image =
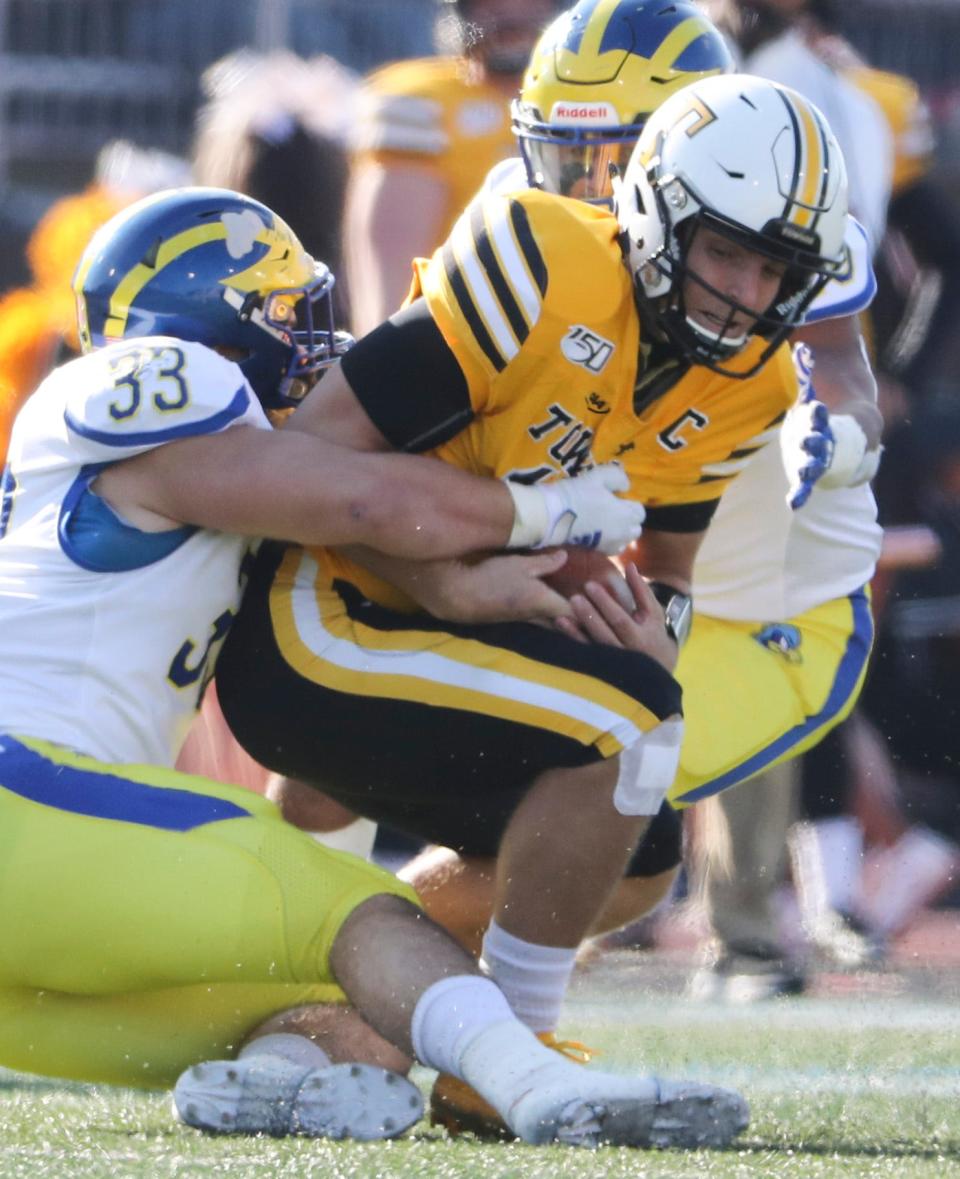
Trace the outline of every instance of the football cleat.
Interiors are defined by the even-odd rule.
[[[505,1123],[499,1113],[466,1082],[448,1074],[440,1074],[435,1082],[430,1101],[430,1125],[443,1127],[453,1137],[466,1133],[472,1133],[479,1138],[491,1140],[513,1140],[516,1136]],[[588,1064],[596,1052],[579,1042],[559,1040],[553,1032],[544,1032],[537,1035],[545,1045],[581,1064]]]
[[[204,1131],[228,1134],[265,1134],[277,1137],[297,1135],[318,1138],[372,1140],[392,1138],[401,1134],[422,1117],[423,1101],[419,1089],[404,1077],[383,1068],[364,1064],[337,1064],[307,1069],[278,1057],[254,1056],[238,1060],[205,1062],[191,1067],[179,1077],[173,1093],[174,1112],[183,1123]]]
[[[705,1083],[662,1081],[652,1077],[634,1077],[584,1071],[580,1077],[566,1077],[528,1090],[511,1108],[509,1119],[518,1137],[532,1144],[558,1144],[583,1147],[620,1146],[693,1149],[726,1146],[747,1127],[750,1118],[747,1103],[739,1094]]]

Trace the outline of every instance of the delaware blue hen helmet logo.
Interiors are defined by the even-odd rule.
[[[797,627],[786,623],[772,623],[764,626],[758,631],[754,632],[752,636],[760,645],[773,652],[780,654],[790,663],[801,663],[803,659],[802,653],[800,649],[802,644],[802,635]]]

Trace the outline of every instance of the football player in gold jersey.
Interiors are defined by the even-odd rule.
[[[622,462],[634,496],[647,506],[645,575],[629,571],[646,635],[645,652],[591,644],[539,625],[441,621],[416,609],[429,601],[427,570],[372,559],[366,553],[270,546],[263,548],[216,672],[224,714],[249,753],[273,769],[313,783],[360,813],[469,854],[497,856],[496,901],[483,953],[493,975],[525,993],[516,1011],[535,1030],[554,1029],[577,947],[614,895],[634,848],[675,776],[682,733],[680,692],[670,672],[690,621],[689,580],[693,557],[719,497],[748,456],[766,443],[797,394],[797,378],[784,340],[819,290],[845,268],[846,182],[842,156],[820,112],[791,91],[759,79],[733,75],[705,79],[671,97],[649,120],[618,188],[616,212],[541,192],[525,191],[472,204],[433,258],[419,261],[408,305],[359,343],[317,389],[317,411],[291,420],[360,451],[406,449],[509,480],[516,494],[613,458]]]
[[[397,308],[409,286],[411,257],[429,253],[442,241],[495,162],[514,153],[508,107],[537,36],[560,8],[555,0],[443,0],[440,30],[453,31],[459,54],[401,61],[378,70],[368,79],[346,212],[345,238],[355,334],[364,334]]]
[[[778,446],[755,455],[725,497],[697,559],[694,575],[697,616],[677,668],[685,702],[685,738],[680,767],[667,801],[678,808],[732,785],[819,738],[851,709],[863,678],[872,629],[863,586],[870,579],[880,538],[868,489],[857,488],[854,513],[847,490],[827,504],[820,491],[797,513],[785,501],[787,481]],[[638,138],[644,120],[672,89],[697,80],[694,70],[728,71],[729,52],[722,38],[694,4],[623,0],[602,6],[583,0],[550,27],[539,40],[513,110],[520,155],[495,167],[484,188],[508,194],[525,185],[596,202],[612,196],[607,164]],[[403,868],[402,876],[415,886],[430,910],[469,945],[478,946],[490,915],[483,902],[492,885],[487,862],[460,858],[449,849],[431,848]],[[630,864],[629,904],[636,912],[642,888],[648,887],[651,909],[672,885],[682,857],[680,822],[667,808],[652,825]],[[811,317],[820,325],[869,302],[874,287],[859,228],[851,244],[855,270],[843,284],[831,283],[807,313],[801,335],[807,339]],[[849,413],[862,376],[833,347],[823,358],[817,342],[817,398]],[[618,616],[618,634],[607,627],[601,613],[606,597],[583,603],[592,618],[587,634],[623,643],[626,620]],[[831,429],[839,433],[845,426],[831,417]],[[856,411],[876,414],[872,402]]]

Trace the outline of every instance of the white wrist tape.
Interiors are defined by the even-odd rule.
[[[819,481],[819,486],[826,489],[857,486],[872,479],[878,470],[882,446],[868,451],[866,434],[854,417],[848,414],[831,414],[829,422],[834,441],[833,453],[830,464]]]
[[[525,485],[506,480],[505,485],[513,498],[515,515],[513,526],[508,542],[508,548],[533,548],[541,544],[548,527],[548,515],[546,499],[538,487]]]
[[[559,484],[545,483],[532,486],[518,484],[507,480],[506,484],[514,500],[515,516],[513,528],[508,543],[508,548],[538,548],[566,544],[577,516],[559,491]]]

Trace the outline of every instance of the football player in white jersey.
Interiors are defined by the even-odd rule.
[[[0,1064],[29,1072],[141,1086],[175,1086],[175,1106],[185,1123],[209,1130],[377,1139],[403,1132],[422,1112],[419,1090],[383,1064],[404,1069],[411,1056],[467,1079],[494,1103],[520,1138],[530,1142],[684,1144],[728,1141],[747,1121],[741,1098],[707,1086],[587,1073],[548,1049],[513,1017],[503,995],[449,937],[422,916],[412,890],[364,861],[322,850],[252,793],[169,769],[238,601],[247,538],[262,534],[302,541],[360,541],[392,551],[433,554],[546,539],[553,510],[544,496],[515,507],[507,488],[415,457],[345,454],[305,432],[270,430],[265,409],[290,403],[347,345],[333,330],[329,308],[332,279],[269,209],[237,193],[182,188],[142,201],[107,224],[84,253],[75,281],[86,354],[57,370],[28,402],[13,431],[0,514],[0,713],[0,842],[5,870],[0,881]],[[599,526],[614,547],[638,531],[638,512],[608,491],[604,472],[576,486],[554,515]],[[333,1064],[316,1042],[339,984],[377,1031],[369,1063]]]

